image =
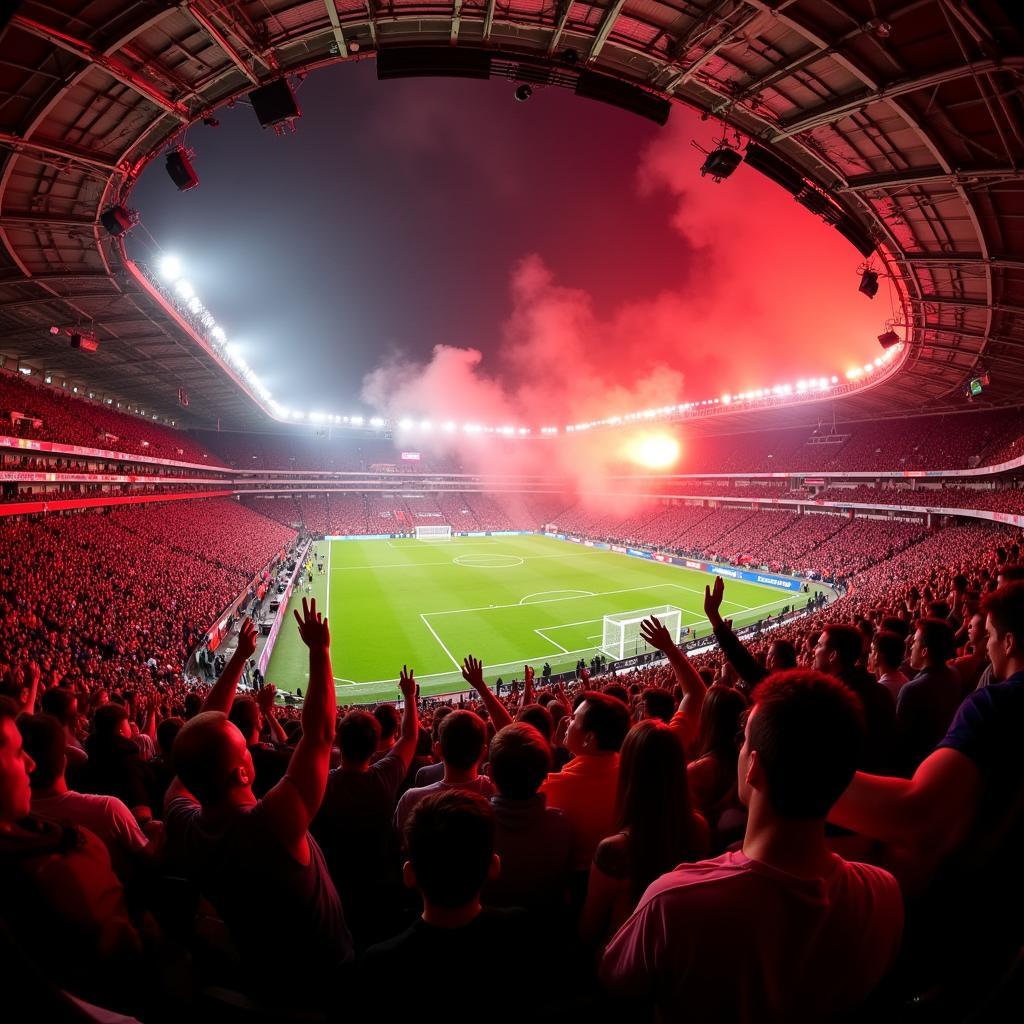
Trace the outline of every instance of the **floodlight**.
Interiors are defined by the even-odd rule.
[[[517,87],[514,94],[516,101],[523,102],[527,101],[532,95],[532,89],[529,85],[524,83]]]
[[[189,282],[183,278],[179,278],[175,283],[175,291],[183,300],[187,301],[195,296],[195,291]]]
[[[901,338],[891,329],[878,336],[877,340],[883,349],[888,349],[901,342]]]
[[[180,278],[182,273],[182,267],[180,259],[171,253],[162,257],[160,261],[159,268],[160,275],[168,281],[173,282]]]

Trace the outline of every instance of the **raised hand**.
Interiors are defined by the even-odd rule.
[[[669,631],[660,621],[657,617],[653,616],[641,623],[640,631],[642,639],[650,646],[664,653],[668,653],[676,647]]]
[[[403,698],[406,702],[415,701],[417,696],[418,686],[414,677],[414,670],[410,669],[403,665],[399,681],[399,687]]]
[[[705,586],[704,613],[713,627],[722,622],[720,611],[724,595],[724,579],[719,575],[715,580],[713,586]]]
[[[462,672],[463,677],[473,688],[479,692],[487,688],[483,675],[483,667],[482,662],[469,654],[464,660]]]
[[[316,609],[316,598],[308,599],[304,597],[302,601],[302,616],[297,609],[293,611],[298,625],[300,636],[306,646],[312,650],[318,648],[329,651],[330,645],[330,638],[328,622]]]
[[[247,660],[256,652],[257,636],[257,631],[254,623],[251,618],[246,618],[243,622],[239,630],[236,652],[236,656]]]
[[[256,692],[256,702],[262,713],[266,716],[273,712],[276,693],[276,686],[272,683],[267,683]]]

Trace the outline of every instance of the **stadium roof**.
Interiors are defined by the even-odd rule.
[[[1024,14],[1010,2],[765,0],[615,0],[593,5],[573,0],[423,0],[187,1],[174,5],[133,0],[54,1],[16,5],[0,35],[0,348],[51,372],[199,424],[221,417],[236,427],[267,425],[267,417],[217,360],[128,268],[122,248],[98,222],[103,209],[129,198],[140,171],[191,123],[264,82],[333,62],[377,56],[385,73],[490,76],[562,86],[660,120],[666,100],[680,101],[733,126],[762,148],[761,168],[863,248],[878,245],[877,267],[895,276],[910,353],[896,376],[843,401],[842,413],[855,417],[952,405],[966,379],[986,369],[991,375],[990,402],[1017,403],[1024,386],[1024,50]],[[48,332],[48,327],[95,323],[100,351],[84,354]],[[186,414],[176,405],[179,386],[192,398]]]

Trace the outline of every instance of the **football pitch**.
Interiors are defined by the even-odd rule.
[[[486,680],[521,678],[524,662],[539,670],[546,660],[555,672],[571,670],[581,657],[589,661],[601,646],[604,615],[667,605],[678,608],[689,637],[707,636],[709,628],[703,613],[704,587],[713,580],[709,574],[541,536],[454,537],[446,542],[406,539],[318,542],[312,547],[328,569],[324,577],[315,571],[311,594],[330,619],[332,664],[339,703],[348,704],[398,699],[397,678],[403,663],[414,668],[423,694],[452,692],[466,688],[459,667],[467,653],[483,660]],[[806,600],[806,596],[727,579],[723,614],[739,627]],[[281,691],[307,690],[308,658],[289,608],[265,675]],[[648,650],[639,639],[626,648],[626,657]],[[305,590],[297,587],[289,607],[299,607]]]

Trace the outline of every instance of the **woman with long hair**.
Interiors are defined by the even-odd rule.
[[[747,706],[746,699],[737,690],[715,684],[707,690],[700,714],[697,737],[694,747],[695,753],[687,768],[690,795],[694,807],[710,821],[720,804],[734,790],[736,783],[737,757],[736,737],[741,728],[741,717]]]
[[[604,941],[625,921],[650,883],[680,863],[706,857],[710,840],[707,824],[691,807],[687,779],[685,751],[676,731],[659,720],[645,720],[633,726],[621,747],[617,799],[618,832],[600,842],[591,865],[586,902],[579,922],[582,941],[595,945]]]

